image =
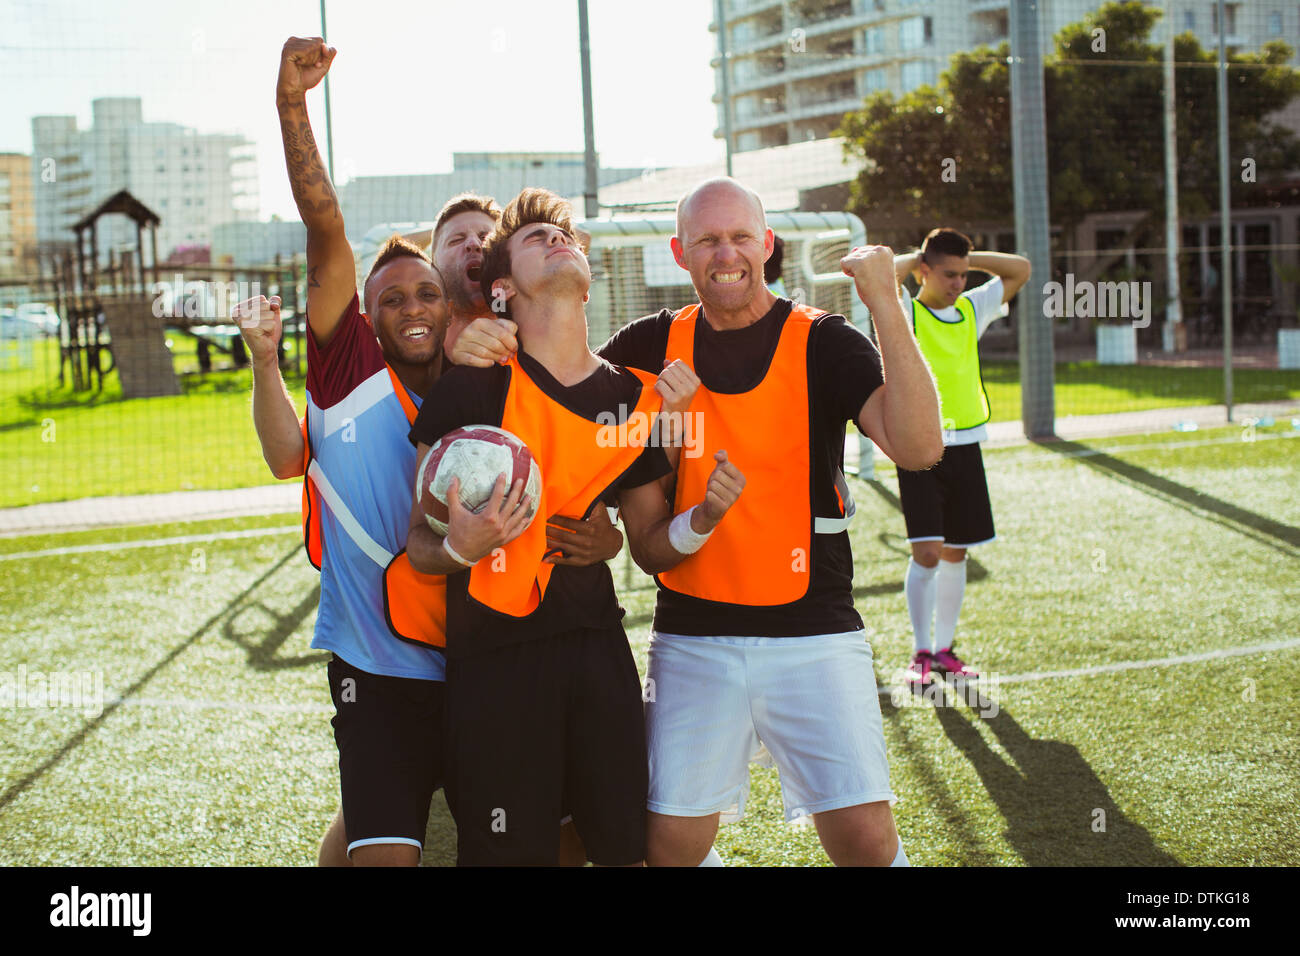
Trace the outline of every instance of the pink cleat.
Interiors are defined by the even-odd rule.
[[[975,680],[979,679],[979,673],[964,662],[954,654],[950,647],[936,652],[931,657],[933,669],[942,674],[948,674],[961,679]]]
[[[930,651],[920,650],[915,653],[913,658],[907,669],[905,678],[908,687],[914,691],[921,691],[932,682],[933,657]]]

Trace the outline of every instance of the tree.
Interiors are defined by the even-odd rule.
[[[964,229],[1013,223],[1008,44],[955,54],[937,89],[925,86],[898,99],[888,92],[872,95],[860,110],[846,114],[838,133],[846,137],[846,154],[865,163],[852,188],[852,210],[868,222],[874,235],[895,242],[915,242],[924,231],[940,223]],[[1144,210],[1147,215],[1134,233],[1157,230],[1163,221],[1163,48],[1149,39],[1160,12],[1137,2],[1109,3],[1083,21],[1061,29],[1044,64],[1051,220],[1068,230],[1092,212]],[[1300,95],[1300,72],[1286,65],[1293,50],[1278,40],[1255,52],[1229,57],[1229,138],[1234,164],[1252,158],[1257,183],[1300,169],[1300,141],[1292,131],[1269,117]],[[1218,174],[1215,51],[1205,51],[1190,32],[1175,39],[1180,213],[1200,217],[1217,207]],[[1233,202],[1246,198],[1253,184],[1233,175]]]

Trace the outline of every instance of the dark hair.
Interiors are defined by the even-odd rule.
[[[375,274],[392,261],[405,257],[414,257],[433,267],[429,258],[420,248],[410,241],[397,234],[392,234],[381,247],[363,283],[363,298],[367,313],[370,313],[370,304],[365,292]]]
[[[973,243],[967,236],[956,230],[944,227],[933,229],[925,238],[921,247],[921,257],[928,264],[933,264],[930,254],[954,256],[960,258],[968,256],[973,247]]]
[[[780,236],[774,235],[773,251],[764,264],[764,282],[769,285],[782,277],[782,270],[784,243]]]
[[[509,276],[511,271],[509,240],[520,228],[537,223],[548,223],[554,225],[573,236],[585,253],[587,244],[581,241],[573,223],[571,203],[547,189],[530,187],[524,189],[506,206],[495,228],[484,243],[480,283],[485,302],[491,307],[494,299],[492,287],[496,280]],[[500,315],[509,316],[508,305]]]
[[[502,213],[494,198],[470,192],[463,192],[446,201],[439,214],[430,241],[436,243],[438,233],[448,220],[463,212],[474,211],[486,214],[496,223],[500,221]]]

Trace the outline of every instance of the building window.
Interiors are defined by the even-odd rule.
[[[887,80],[887,72],[885,68],[881,67],[864,71],[863,76],[863,89],[865,94],[869,94],[886,89],[888,85]]]
[[[1229,36],[1236,34],[1236,18],[1237,10],[1235,6],[1230,3],[1224,3],[1226,25],[1225,34]],[[1211,6],[1212,20],[1212,31],[1216,36],[1219,32],[1218,8],[1217,3]]]
[[[864,31],[864,50],[867,55],[884,53],[884,31],[882,27],[873,27]]]
[[[1268,33],[1272,36],[1280,36],[1282,33],[1282,15],[1280,11],[1275,11],[1268,14]]]
[[[909,91],[924,85],[934,85],[937,80],[937,73],[935,65],[932,61],[917,60],[907,62],[902,65],[900,73],[901,86],[904,91]]]
[[[1196,22],[1195,11],[1188,10],[1184,12],[1184,31],[1194,31],[1196,28]]]
[[[913,17],[899,22],[899,46],[901,50],[909,50],[916,49],[931,43],[933,38],[932,17]]]

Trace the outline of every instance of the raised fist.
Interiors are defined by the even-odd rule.
[[[230,321],[238,326],[250,353],[253,362],[278,362],[278,348],[282,333],[282,324],[280,315],[281,303],[279,296],[270,297],[260,296],[239,302],[231,311]]]
[[[840,261],[843,273],[853,278],[859,295],[865,301],[878,295],[897,296],[897,279],[895,271],[893,251],[888,246],[875,245],[854,248]]]
[[[280,68],[277,84],[277,97],[301,97],[309,90],[316,86],[327,73],[337,52],[335,48],[326,45],[321,37],[302,38],[290,37],[282,48]]]

